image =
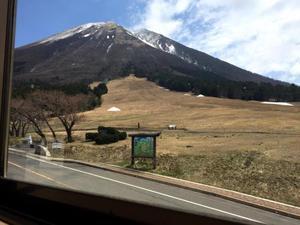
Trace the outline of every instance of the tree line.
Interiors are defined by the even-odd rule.
[[[193,77],[177,75],[171,74],[167,72],[163,73],[155,73],[147,78],[161,86],[162,86],[171,90],[185,92],[191,92],[195,94],[202,94],[206,96],[218,97],[234,99],[250,100],[265,101],[290,101],[288,102],[300,101],[300,87],[294,84],[278,85],[273,85],[269,83],[242,82],[236,81],[232,81],[225,79],[214,77],[202,76],[204,77]]]
[[[300,101],[300,87],[294,84],[283,84],[273,85],[269,83],[262,83],[239,81],[233,81],[225,78],[211,71],[196,71],[178,67],[176,68],[165,68],[157,70],[156,71],[148,64],[138,67],[132,63],[128,63],[121,72],[122,76],[126,76],[131,73],[135,74],[139,77],[145,77],[149,80],[154,82],[160,86],[167,88],[174,91],[187,92],[191,92],[195,94],[201,94],[208,96],[235,99],[249,100],[264,101],[287,101],[291,102],[296,101]]]

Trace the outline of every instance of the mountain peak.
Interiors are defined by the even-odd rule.
[[[276,81],[257,75],[215,58],[204,53],[187,47],[171,39],[159,34],[146,29],[140,29],[133,33],[113,21],[83,24],[51,36],[45,39],[26,46],[20,47],[16,53],[16,62],[15,70],[20,74],[26,74],[31,80],[34,77],[39,77],[42,73],[52,79],[54,75],[60,78],[60,82],[67,80],[71,77],[74,81],[76,73],[78,79],[82,79],[82,74],[85,74],[86,79],[112,78],[124,75],[138,71],[138,75],[151,76],[159,71],[165,71],[168,67],[177,76],[208,76],[212,77],[219,76],[226,79],[236,81],[252,81],[258,83],[262,82],[276,84],[282,84],[282,82]]]
[[[90,35],[87,31],[88,30],[92,29],[92,27],[95,32],[99,29],[103,27],[110,29],[113,29],[121,26],[112,21],[108,21],[106,22],[93,22],[80,25],[69,29],[63,32],[52,35],[49,37],[38,42],[36,43],[39,44],[47,44],[70,37],[76,34],[83,33],[88,33],[84,35],[86,37]]]

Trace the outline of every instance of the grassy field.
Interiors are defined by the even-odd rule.
[[[130,153],[130,139],[106,146],[97,146],[92,143],[83,142],[86,130],[95,130],[99,125],[117,127],[130,132],[136,130],[139,122],[142,130],[154,130],[163,132],[157,141],[158,167],[154,172],[235,190],[300,206],[300,104],[296,102],[294,107],[271,105],[265,105],[255,101],[243,101],[208,97],[200,98],[182,93],[166,90],[147,80],[130,76],[124,79],[114,80],[108,83],[109,93],[103,97],[103,105],[99,108],[83,113],[86,119],[74,127],[76,143],[68,144],[64,152],[53,152],[54,156],[61,156],[95,162],[103,162],[128,166]],[[168,124],[176,124],[179,129],[173,131],[167,130]],[[107,110],[114,106],[120,108],[121,112],[108,112]],[[148,169],[141,160],[137,165],[140,169]]]
[[[156,130],[163,131],[161,138],[158,142],[158,151],[162,153],[187,154],[197,154],[200,152],[212,153],[236,150],[238,151],[251,150],[258,151],[265,154],[271,158],[288,160],[300,162],[300,104],[298,103],[293,107],[270,105],[264,105],[259,102],[223,99],[210,97],[198,98],[194,96],[188,96],[183,93],[168,91],[144,79],[141,79],[131,76],[125,79],[115,80],[108,84],[109,93],[103,97],[103,103],[102,107],[96,109],[85,113],[86,119],[77,126],[76,129],[96,129],[98,125],[104,125],[125,128],[136,129],[139,122],[143,130]],[[175,131],[169,131],[166,129],[169,124],[176,124],[179,130]],[[108,112],[107,109],[114,106],[120,108],[122,112]]]

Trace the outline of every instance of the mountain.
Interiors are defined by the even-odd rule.
[[[235,66],[212,57],[204,53],[187,47],[161,35],[144,29],[137,32],[133,33],[114,23],[110,22],[106,23],[91,23],[82,25],[52,36],[38,42],[16,49],[15,54],[15,79],[51,79],[64,81],[73,80],[91,80],[107,78],[113,78],[122,75],[122,70],[146,70],[145,73],[151,73],[162,70],[172,70],[176,73],[183,76],[201,76],[201,72],[209,72],[211,76],[220,76],[230,80],[239,81],[265,82],[275,84],[282,83],[277,81],[246,71]]]
[[[202,70],[213,72],[227,79],[237,81],[265,82],[275,84],[284,84],[282,82],[275,80],[250,72],[228,63],[221,60],[213,57],[207,54],[185,46],[177,42],[162,35],[146,29],[142,29],[134,33],[135,36],[144,42],[155,48],[159,49],[165,52],[176,56],[191,64],[198,66]]]
[[[124,76],[134,72],[144,76],[150,76],[155,72],[172,70],[172,73],[182,76],[197,76],[199,73],[199,68],[192,64],[187,63],[181,59],[173,55],[167,54],[146,44],[138,39],[133,34],[122,27],[114,23],[93,23],[83,25],[55,35],[35,43],[15,49],[15,59],[14,76],[15,80],[24,80],[35,79],[50,80],[54,82],[71,82],[83,80],[94,81],[92,80],[112,79],[120,76]],[[216,76],[212,73],[211,76]]]
[[[44,88],[73,84],[81,84],[68,87],[69,91],[75,87],[79,89],[80,85],[87,85],[94,81],[108,80],[135,74],[139,77],[144,77],[164,87],[177,91],[190,91],[207,95],[219,97],[265,100],[270,98],[295,100],[295,88],[288,90],[289,84],[252,73],[198,51],[185,46],[161,35],[144,29],[134,34],[118,24],[112,22],[102,23],[85,24],[51,36],[42,40],[15,49],[14,72],[13,80],[15,88],[28,87],[36,84]],[[275,87],[278,94],[273,96],[275,85],[281,87]]]

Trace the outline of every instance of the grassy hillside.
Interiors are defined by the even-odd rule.
[[[300,141],[300,103],[293,107],[270,105],[266,105],[253,101],[249,102],[245,101],[206,97],[202,98],[198,98],[194,96],[184,95],[184,93],[168,91],[147,80],[130,76],[124,79],[114,80],[108,83],[109,93],[103,97],[103,103],[102,107],[96,109],[85,113],[86,119],[75,128],[80,129],[94,129],[99,125],[104,125],[135,129],[139,122],[142,129],[149,130],[164,130],[161,137],[158,142],[158,151],[165,153],[183,153],[196,154],[203,151],[213,153],[221,151],[244,150],[253,150],[263,152],[269,156],[279,159],[283,159],[299,161],[300,157],[299,151]],[[176,124],[179,130],[175,131],[170,131],[166,130],[169,124]],[[120,108],[122,112],[108,112],[107,110],[114,106]]]
[[[226,188],[299,206],[300,197],[300,104],[296,103],[294,107],[270,105],[265,105],[255,101],[251,102],[207,97],[199,98],[184,93],[168,91],[146,80],[131,76],[124,79],[114,80],[108,83],[109,93],[103,97],[103,105],[99,108],[84,113],[86,119],[75,127],[76,142],[66,145],[65,152],[55,152],[53,156],[60,156],[94,162],[102,162],[129,166],[130,156],[130,139],[104,146],[97,146],[90,142],[84,142],[84,135],[87,130],[96,130],[97,126],[101,125],[118,127],[129,132],[137,130],[137,124],[140,123],[142,130],[158,130],[163,132],[157,141],[158,167],[153,172]],[[145,162],[139,160],[136,167],[140,169],[150,169]],[[179,130],[167,130],[168,124],[176,124]],[[121,112],[107,112],[110,107],[119,107]]]

